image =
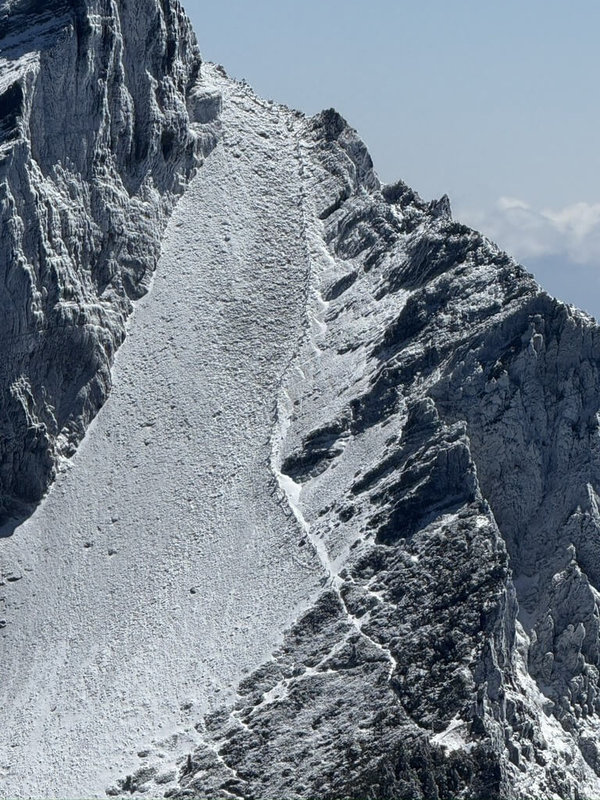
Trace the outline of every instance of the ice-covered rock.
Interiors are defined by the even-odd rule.
[[[448,200],[427,204],[403,184],[380,186],[358,136],[333,111],[305,122],[299,136],[307,185],[304,211],[311,272],[305,340],[283,381],[279,415],[280,435],[276,463],[281,483],[330,579],[311,610],[300,618],[273,659],[241,684],[233,710],[207,718],[202,729],[206,742],[181,769],[178,796],[372,798],[592,797],[597,790],[598,610],[596,596],[598,404],[598,330],[592,320],[545,295],[526,272],[488,240],[451,219]]]
[[[0,4],[0,28],[3,34],[0,53],[0,272],[3,290],[0,300],[0,335],[4,348],[0,385],[0,511],[5,519],[39,500],[53,477],[59,458],[71,455],[109,392],[111,360],[124,335],[133,300],[146,292],[160,252],[161,235],[174,202],[199,163],[215,143],[218,127],[218,98],[203,98],[200,57],[193,31],[177,0],[136,0],[55,0],[43,3],[13,0]]]
[[[5,516],[41,498],[61,457],[70,455],[110,391],[112,359],[134,301],[147,291],[172,205],[193,179],[169,230],[155,288],[133,322],[113,394],[60,485],[3,545],[1,630],[5,675],[0,722],[9,735],[0,765],[9,793],[97,794],[211,798],[486,798],[592,798],[600,794],[600,511],[600,331],[592,318],[550,297],[500,248],[453,219],[447,196],[428,204],[402,182],[382,186],[358,134],[332,108],[312,118],[257,98],[247,86],[200,62],[190,25],[175,0],[74,0],[44,4],[12,0],[1,5],[0,146],[3,389],[0,477]],[[130,688],[126,714],[117,701],[120,680]],[[192,603],[200,584],[205,589],[202,619]],[[158,601],[161,615],[150,623],[147,610]],[[70,575],[72,598],[59,590]],[[81,739],[95,746],[79,758]],[[38,760],[12,758],[15,749]]]

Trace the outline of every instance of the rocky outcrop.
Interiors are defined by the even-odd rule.
[[[0,380],[0,513],[6,518],[40,499],[53,476],[59,459],[71,454],[109,392],[111,359],[123,338],[133,300],[146,292],[160,252],[160,238],[173,203],[217,137],[218,98],[203,94],[200,57],[190,25],[177,0],[59,0],[43,4],[12,0],[0,6],[3,37],[0,70],[0,269],[3,288],[0,310],[0,336],[4,347]]]
[[[327,585],[272,659],[240,685],[236,705],[210,716],[198,726],[207,743],[180,764],[179,787],[166,792],[173,797],[473,798],[592,797],[597,787],[598,594],[596,589],[598,405],[598,331],[592,320],[545,295],[525,271],[489,241],[451,219],[447,198],[427,204],[403,183],[380,187],[363,144],[336,113],[327,112],[306,122],[300,145],[306,167],[307,246],[313,265],[304,343],[283,381],[274,459],[282,490],[328,574]],[[131,776],[132,790],[145,785]]]
[[[230,96],[252,116],[253,134],[267,142],[276,130],[279,163],[295,177],[285,212],[298,222],[277,234],[306,270],[303,335],[277,384],[268,485],[296,525],[297,547],[318,557],[323,578],[270,657],[238,684],[234,700],[195,721],[201,744],[170,765],[156,764],[144,749],[144,767],[108,787],[108,794],[204,798],[433,798],[593,798],[600,790],[599,505],[599,330],[591,318],[549,297],[517,263],[484,237],[453,220],[447,196],[428,204],[403,183],[381,186],[363,142],[333,109],[308,120],[284,107],[247,100],[250,90],[240,85]],[[0,171],[3,359],[0,474],[4,516],[41,497],[61,457],[71,454],[109,391],[111,359],[122,340],[133,301],[147,290],[159,250],[161,233],[173,203],[218,138],[221,95],[203,84],[194,37],[177,2],[97,0],[47,3],[42,13],[25,0],[0,6],[6,33],[1,69]],[[230,152],[251,174],[252,148],[241,124],[228,134]],[[248,231],[226,231],[227,247],[233,236],[245,271],[245,237],[263,243],[266,233],[250,231],[251,209],[244,209]],[[258,248],[269,269],[285,270],[291,256],[273,262]],[[273,366],[263,358],[248,367],[253,376]],[[243,278],[233,297],[246,314]]]

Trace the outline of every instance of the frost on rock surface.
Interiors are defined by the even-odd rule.
[[[122,339],[132,300],[144,295],[160,252],[160,238],[171,207],[203,155],[213,147],[217,128],[201,101],[201,63],[193,31],[177,0],[129,0],[115,4],[112,0],[11,0],[0,3],[0,269],[3,289],[0,299],[0,333],[4,346],[1,375],[0,510],[5,520],[38,501],[51,481],[60,456],[70,456],[109,392],[111,360]]]
[[[380,186],[362,142],[334,111],[296,122],[306,190],[303,210],[311,273],[304,342],[288,368],[281,387],[275,465],[306,540],[317,551],[329,580],[312,607],[288,630],[283,644],[263,666],[240,684],[234,707],[209,715],[200,727],[205,743],[180,764],[178,797],[456,798],[595,797],[600,789],[598,756],[598,622],[596,549],[598,545],[598,330],[592,320],[545,295],[526,272],[488,240],[451,219],[447,198],[427,204],[405,185]]]
[[[259,98],[213,65],[201,65],[189,24],[176,2],[3,3],[0,7],[4,36],[0,74],[1,263],[5,277],[2,484],[5,515],[41,498],[61,456],[71,454],[114,383],[111,395],[45,501],[1,545],[3,587],[0,778],[4,796],[22,797],[132,796],[191,798],[453,799],[595,798],[600,794],[599,330],[592,319],[548,296],[518,264],[483,237],[452,219],[448,197],[427,204],[405,184],[381,185],[358,134],[332,109],[311,118]],[[145,294],[163,242],[153,289],[139,302],[111,374],[110,368],[134,300]],[[175,198],[184,193],[163,237]]]

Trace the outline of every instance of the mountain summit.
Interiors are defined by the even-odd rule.
[[[309,117],[258,97],[215,65],[202,63],[191,26],[176,0],[11,0],[0,4],[0,208],[1,338],[0,493],[3,524],[0,545],[0,791],[3,796],[61,798],[120,796],[321,800],[524,800],[533,796],[577,800],[600,794],[600,564],[599,330],[588,316],[548,296],[520,266],[487,239],[452,219],[448,197],[427,203],[403,183],[381,185],[362,140],[335,110]]]

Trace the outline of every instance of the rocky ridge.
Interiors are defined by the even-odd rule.
[[[289,632],[273,659],[238,686],[238,703],[199,724],[207,743],[181,763],[180,788],[167,793],[175,797],[471,798],[594,797],[598,786],[598,594],[596,580],[598,453],[598,328],[589,317],[547,296],[521,267],[483,237],[451,219],[447,198],[427,204],[405,185],[380,186],[363,143],[335,112],[326,112],[304,123],[299,139],[306,170],[307,245],[313,264],[306,337],[283,382],[274,458],[282,489],[328,573],[327,586]]]
[[[363,142],[338,114],[329,110],[309,120],[280,107],[293,136],[289,157],[298,161],[303,187],[300,215],[308,264],[304,337],[291,358],[279,388],[271,461],[280,499],[297,519],[298,547],[311,548],[321,561],[323,582],[271,658],[237,685],[237,699],[196,722],[202,744],[182,756],[171,774],[160,770],[151,753],[144,753],[142,767],[109,788],[109,794],[182,797],[307,798],[523,798],[535,796],[576,799],[596,797],[600,782],[599,735],[598,485],[599,338],[594,320],[546,295],[520,266],[485,238],[452,220],[447,198],[427,204],[403,183],[380,185]],[[130,301],[146,285],[129,274],[105,303],[124,317]],[[216,95],[198,91],[197,113],[209,127],[207,151],[212,141]],[[40,437],[38,418],[31,412],[12,438],[27,455],[32,435]],[[89,416],[70,407],[81,436]],[[107,370],[102,376],[102,401],[109,386]],[[15,130],[9,117],[2,130]],[[32,376],[40,365],[31,357]]]

